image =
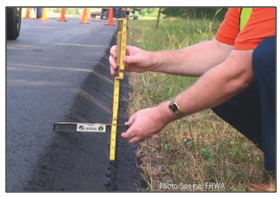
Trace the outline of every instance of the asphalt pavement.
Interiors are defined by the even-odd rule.
[[[113,77],[110,76],[108,59],[110,46],[116,43],[115,33],[117,26],[107,26],[105,20],[91,19],[89,24],[81,24],[78,19],[72,18],[65,22],[59,22],[52,18],[46,21],[32,20],[22,20],[20,36],[16,41],[7,41],[6,96],[6,191],[73,191],[80,192],[125,191],[138,191],[142,181],[135,155],[136,146],[132,146],[119,136],[117,144],[117,162],[109,163],[109,153],[110,131],[103,133],[81,133],[53,132],[53,123],[66,121],[111,123],[113,84]],[[129,89],[127,78],[122,82],[119,120],[120,124],[127,120],[126,108]],[[118,135],[126,129],[118,128]]]

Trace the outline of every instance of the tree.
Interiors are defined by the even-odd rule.
[[[213,7],[209,8],[205,7],[197,7],[193,8],[189,7],[166,7],[168,8],[164,8],[162,12],[166,17],[181,17],[200,18],[211,18],[215,17],[219,19],[223,19],[226,12],[227,12],[227,8],[223,8]]]
[[[143,8],[140,13],[142,16],[157,16],[159,8]]]

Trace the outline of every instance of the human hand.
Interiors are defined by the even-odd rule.
[[[144,72],[150,70],[150,68],[152,65],[152,59],[153,61],[152,53],[141,49],[137,47],[130,46],[126,46],[126,55],[123,60],[125,64],[126,68],[127,71],[134,72]],[[110,51],[110,55],[109,59],[110,65],[111,74],[114,75],[116,74],[117,69],[119,65],[117,65],[117,49],[116,45],[113,45]]]
[[[121,134],[122,137],[126,138],[129,142],[130,143],[134,144],[142,141],[161,131],[169,122],[164,115],[159,109],[158,107],[153,107],[155,108],[148,108],[137,112],[137,113],[130,117],[130,119],[125,124],[130,127],[126,132]]]

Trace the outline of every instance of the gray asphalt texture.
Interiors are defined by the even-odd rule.
[[[89,19],[90,24],[80,24],[78,19],[73,18],[65,22],[57,22],[54,18],[46,21],[32,20],[22,20],[21,33],[19,38],[15,41],[7,41],[6,122],[6,191],[10,192],[19,191],[58,191],[91,192],[114,191],[138,191],[142,184],[141,174],[138,168],[135,153],[137,146],[129,144],[118,135],[127,129],[123,127],[118,129],[117,148],[117,160],[113,163],[109,163],[110,130],[105,133],[81,133],[53,132],[53,123],[62,121],[111,123],[113,84],[113,77],[110,76],[108,59],[110,46],[116,43],[115,33],[117,26],[105,26],[106,20]],[[121,94],[119,118],[119,123],[124,123],[128,118],[126,112],[129,88],[126,76],[121,85]]]

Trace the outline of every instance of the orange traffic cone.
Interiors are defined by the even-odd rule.
[[[107,23],[105,25],[115,26],[117,24],[114,24],[113,17],[114,13],[113,15],[113,8],[109,8],[109,15]]]
[[[47,20],[46,15],[46,8],[42,8],[42,13],[40,18],[38,19],[41,20]]]
[[[32,8],[26,8],[26,14],[24,18],[25,19],[30,19],[30,13]]]
[[[65,8],[61,8],[61,16],[59,20],[58,21],[64,22],[68,22],[67,21],[65,17]]]
[[[82,16],[82,21],[81,21],[78,23],[89,24],[87,16],[87,8],[84,8]]]

